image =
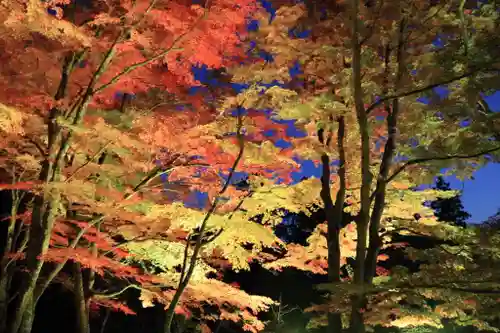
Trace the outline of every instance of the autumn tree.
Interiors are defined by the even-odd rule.
[[[14,298],[15,316],[10,325],[11,333],[30,332],[37,300],[55,278],[72,288],[80,312],[79,331],[88,331],[88,313],[91,307],[106,306],[131,312],[118,298],[125,289],[139,289],[144,306],[158,303],[168,308],[165,326],[168,331],[174,311],[186,314],[196,307],[204,320],[214,320],[214,314],[205,311],[204,304],[218,306],[219,318],[243,322],[246,330],[263,329],[256,313],[269,307],[273,300],[251,295],[206,275],[220,269],[246,269],[251,261],[265,262],[270,270],[289,265],[328,274],[331,282],[340,283],[340,268],[351,256],[357,260],[348,279],[356,286],[342,295],[343,304],[328,305],[331,329],[341,329],[343,309],[349,316],[354,333],[373,323],[370,292],[375,276],[387,274],[376,266],[381,247],[390,246],[390,234],[415,221],[445,233],[432,219],[432,212],[420,203],[440,195],[434,191],[415,192],[408,189],[440,168],[461,159],[470,160],[498,150],[494,140],[484,140],[496,132],[497,120],[487,112],[478,92],[495,86],[495,49],[485,48],[485,36],[496,35],[492,9],[462,14],[465,4],[424,2],[385,2],[370,6],[352,0],[326,8],[326,20],[319,21],[311,5],[301,26],[312,27],[311,38],[297,39],[289,31],[306,13],[301,5],[281,8],[272,23],[264,16],[254,44],[274,55],[274,63],[250,60],[246,66],[238,66],[245,50],[241,43],[247,37],[242,30],[248,16],[256,7],[250,2],[229,3],[221,0],[198,5],[187,2],[146,1],[100,3],[16,1],[0,5],[3,52],[1,111],[3,189],[11,189],[17,203],[21,189],[27,191],[30,202],[24,214],[13,210],[7,234],[10,241],[2,259],[3,287],[16,275],[22,283]],[[275,214],[281,207],[296,213],[323,204],[327,222],[317,227],[307,246],[287,245],[287,258],[268,261],[261,248],[284,246],[270,230],[282,217]],[[231,78],[247,82],[247,90],[221,98],[213,90],[210,103],[188,93],[187,86],[197,83],[190,68],[201,63],[212,69],[228,65]],[[310,158],[323,167],[322,180],[308,179],[292,185],[292,172],[298,170],[297,158]],[[449,83],[459,83],[444,101],[433,94],[428,106],[414,100],[420,94]],[[301,139],[290,138],[278,119],[292,119],[309,135]],[[206,206],[195,210],[182,204],[195,190],[208,194]],[[448,31],[445,52],[436,52],[431,46],[437,30]],[[230,183],[235,168],[250,175],[244,190]],[[121,279],[122,290],[95,290],[95,280],[114,281]],[[298,60],[304,74],[292,81],[286,67]],[[482,105],[473,126],[464,131],[457,121],[476,116],[476,103]],[[8,292],[1,292],[2,323],[6,323]],[[292,148],[280,149],[274,144],[282,139],[292,142]],[[344,209],[356,216],[355,223],[342,220]],[[261,224],[248,222],[256,214],[262,217]],[[458,162],[455,166],[466,171],[472,166]],[[274,114],[261,109],[273,106]],[[176,111],[183,106],[192,113]],[[389,323],[409,317],[404,314]]]
[[[220,173],[233,172],[239,161],[241,169],[259,176],[252,187],[259,187],[264,179],[279,176],[286,178],[296,165],[291,156],[273,151],[262,154],[259,147],[272,145],[256,131],[241,138],[233,134],[243,128],[284,129],[257,113],[234,117],[231,110],[216,110],[197,96],[189,97],[186,89],[196,81],[191,72],[192,66],[204,64],[212,69],[231,64],[242,50],[239,45],[247,15],[256,8],[252,2],[239,2],[237,6],[226,1],[212,1],[200,6],[187,2],[142,1],[128,2],[11,1],[0,6],[1,42],[6,51],[2,55],[0,120],[2,135],[2,190],[12,190],[14,200],[2,263],[1,324],[13,333],[31,331],[37,301],[51,282],[61,282],[73,290],[79,315],[78,332],[88,332],[88,313],[94,307],[105,306],[132,313],[118,298],[123,290],[96,290],[96,279],[106,282],[118,278],[124,288],[140,288],[145,306],[157,302],[177,312],[216,299],[223,318],[245,322],[246,329],[253,330],[262,326],[255,315],[273,302],[269,298],[252,296],[207,276],[217,260],[236,269],[245,267],[261,246],[274,244],[276,239],[267,228],[248,222],[248,217],[261,211],[262,201],[254,194],[255,210],[232,212],[247,192],[232,188]],[[207,192],[209,197],[208,214],[202,210],[190,209],[181,204],[194,191]],[[200,241],[189,249],[193,229],[198,231],[198,239],[202,239],[210,216],[210,229],[216,230],[217,238],[201,249]],[[13,291],[12,318],[7,319],[10,282],[14,279],[21,281],[19,289]],[[29,203],[21,214],[17,210],[21,194],[27,195]],[[133,107],[127,107],[127,98],[115,99],[118,94],[137,97]],[[155,90],[166,90],[168,97],[159,100],[152,96]],[[191,114],[175,112],[176,107],[185,105],[195,111]],[[144,268],[144,264],[160,267],[161,271]],[[254,249],[249,251],[242,246],[254,242]],[[160,180],[168,174],[167,185]],[[246,235],[239,232],[248,226]]]
[[[391,245],[390,234],[403,228],[419,232],[410,225],[432,226],[432,230],[439,233],[448,228],[435,221],[432,211],[421,203],[434,197],[453,195],[430,190],[413,192],[412,188],[422,182],[428,182],[446,166],[465,174],[487,162],[483,155],[499,153],[500,148],[494,139],[499,118],[485,110],[480,92],[498,87],[496,52],[485,46],[488,36],[495,35],[497,16],[493,13],[494,3],[483,4],[476,8],[469,2],[447,1],[438,3],[430,1],[408,2],[401,1],[367,2],[354,1],[339,2],[336,6],[325,8],[323,19],[307,20],[308,36],[299,38],[293,31],[306,12],[302,5],[280,7],[273,21],[264,16],[255,35],[255,49],[271,53],[273,61],[263,66],[257,64],[233,69],[234,79],[254,83],[255,88],[241,94],[252,98],[254,107],[274,107],[276,118],[297,120],[296,124],[308,134],[307,138],[290,140],[295,153],[302,158],[310,158],[323,166],[322,181],[308,180],[310,193],[320,194],[304,205],[320,201],[326,212],[326,221],[311,237],[307,248],[291,244],[288,259],[270,264],[270,268],[291,265],[327,273],[337,289],[341,279],[340,268],[349,256],[356,260],[350,278],[352,287],[347,298],[337,298],[327,307],[329,327],[333,331],[340,331],[344,320],[352,332],[365,331],[365,322],[374,325],[370,312],[373,300],[367,291],[378,276],[389,274],[377,268],[380,250]],[[346,225],[342,218],[345,207],[356,215],[355,224]],[[291,71],[283,70],[284,66],[302,69],[298,78],[291,78]],[[444,86],[450,90],[447,96],[440,96],[435,88]],[[262,83],[279,82],[271,87],[263,87]],[[393,324],[406,320],[396,315]],[[468,120],[472,125],[464,127],[463,120]],[[428,98],[423,103],[418,97]]]

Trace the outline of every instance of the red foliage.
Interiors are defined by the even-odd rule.
[[[377,261],[385,261],[389,259],[389,256],[385,254],[379,254],[377,257]]]
[[[376,268],[376,272],[377,276],[388,276],[390,273],[390,271],[385,268],[381,267],[382,266],[377,266]]]
[[[0,184],[0,191],[7,190],[33,190],[36,186],[40,184],[40,182],[30,181],[26,181],[24,182],[17,182],[10,184]]]
[[[32,212],[29,210],[25,212],[20,214],[17,214],[15,217],[16,220],[21,222],[25,225],[29,225],[31,222],[31,220]],[[7,216],[7,217],[0,219],[0,221],[9,221],[11,220],[11,216]]]
[[[183,306],[177,306],[174,311],[175,311],[176,314],[179,314],[185,316],[187,318],[191,318],[192,314],[190,310],[187,307]]]
[[[98,297],[94,297],[91,299],[90,308],[91,310],[95,311],[99,310],[100,307],[105,307],[117,312],[121,312],[128,315],[136,315],[136,313],[126,305],[124,303],[111,299],[102,298]]]
[[[0,103],[19,107],[28,121],[24,124],[31,139],[46,138],[48,110],[55,106],[62,112],[67,112],[85,91],[92,92],[89,111],[116,108],[118,92],[144,96],[154,88],[174,94],[177,101],[191,102],[196,112],[175,115],[170,106],[145,117],[137,117],[133,132],[147,148],[136,147],[127,135],[114,134],[113,140],[121,142],[120,150],[130,150],[131,159],[119,155],[115,160],[126,167],[133,163],[129,173],[147,172],[151,165],[136,156],[160,157],[164,165],[177,167],[168,180],[187,183],[175,188],[182,199],[193,190],[206,191],[213,197],[221,185],[219,169],[227,170],[234,162],[237,152],[236,142],[230,133],[215,134],[206,132],[202,125],[211,124],[217,115],[216,111],[204,105],[200,96],[189,97],[186,87],[199,84],[191,72],[193,65],[204,65],[209,68],[227,67],[245,55],[240,43],[247,17],[256,6],[253,0],[212,0],[206,10],[190,0],[161,1],[141,19],[151,1],[137,0],[135,6],[128,0],[93,2],[91,7],[77,6],[71,15],[65,12],[67,1],[30,2],[34,6],[24,6],[24,1],[9,1],[0,13],[0,23],[5,16],[15,25],[13,34],[5,33],[9,29],[0,24],[0,44],[5,51],[0,56]],[[51,233],[50,249],[39,256],[39,260],[63,264],[69,260],[80,263],[83,269],[120,278],[126,278],[142,284],[153,284],[160,281],[132,266],[119,261],[128,255],[112,238],[123,225],[132,225],[141,232],[141,213],[120,208],[139,204],[147,196],[162,192],[145,191],[126,199],[134,187],[127,183],[119,189],[89,182],[98,172],[102,177],[108,165],[83,165],[78,161],[61,170],[61,183],[55,182],[60,202],[68,213],[77,212],[83,220],[58,218]],[[263,165],[246,156],[242,158],[238,171],[278,178],[291,182],[291,171],[298,171],[299,165],[292,161],[291,150],[282,149],[277,159]],[[107,111],[101,117],[88,113],[78,125],[97,133],[74,135],[68,155],[85,154],[88,160],[103,139],[92,141],[94,135],[101,139],[99,129],[109,128],[103,118],[112,112]],[[250,111],[246,120],[252,129],[245,134],[245,140],[256,145],[270,139],[263,134],[267,131],[274,131],[272,142],[287,138],[286,125],[276,123],[258,111]],[[53,96],[61,80],[64,60],[76,57],[82,51],[84,58],[72,64],[65,96],[57,101]],[[93,309],[103,306],[129,314],[135,314],[127,306],[114,300],[95,297],[91,301]],[[20,182],[15,184],[0,185],[0,190],[34,190],[38,182]],[[91,195],[80,194],[80,183],[71,188],[70,178],[92,186]],[[184,167],[187,162],[209,164],[210,171],[204,170],[198,178],[192,176],[202,168]],[[111,49],[115,50],[113,60],[99,72],[102,60]],[[87,219],[103,215],[103,222],[90,227]],[[188,307],[179,306],[175,311],[191,317]],[[162,229],[169,229],[169,221],[158,218]],[[312,263],[319,269],[326,267],[324,260]],[[36,13],[37,22],[28,22],[28,17]],[[233,147],[221,145],[222,140],[232,141]],[[39,153],[35,162],[45,159],[45,152]],[[48,8],[56,10],[57,16],[49,16]],[[255,318],[250,312],[243,312],[247,319]],[[237,197],[246,194],[240,191],[230,195]],[[256,326],[248,325],[247,330],[256,331]],[[122,26],[131,27],[125,34]],[[152,104],[156,100],[147,100],[144,104]],[[161,149],[169,153],[154,154]],[[190,156],[200,156],[195,162]],[[94,171],[101,166],[104,172]]]
[[[70,260],[81,263],[82,267],[90,269],[102,276],[106,271],[119,278],[134,277],[140,274],[140,270],[132,266],[126,265],[105,256],[95,256],[89,248],[82,248],[79,247],[75,248],[51,248],[41,259],[47,261],[59,263],[68,260]]]
[[[113,62],[108,66],[96,84],[97,89],[113,81],[112,85],[96,94],[90,105],[111,107],[115,105],[115,93],[122,92],[137,94],[156,87],[178,94],[186,94],[184,88],[198,83],[191,72],[192,65],[205,65],[210,68],[218,68],[233,63],[232,56],[244,55],[244,49],[240,47],[240,40],[236,32],[243,36],[247,15],[256,8],[254,0],[240,0],[236,6],[233,1],[223,0],[211,1],[205,17],[205,9],[193,1],[185,0],[161,2],[143,16],[151,1],[139,0],[134,7],[129,1],[97,2],[91,7],[78,5],[74,14],[67,14],[62,6],[57,6],[51,1],[48,7],[59,11],[57,17],[49,16],[42,1],[37,9],[41,24],[47,27],[43,33],[38,32],[30,35],[22,42],[16,39],[22,34],[7,34],[2,30],[2,47],[6,50],[1,57],[2,67],[10,70],[0,72],[0,83],[1,99],[11,104],[19,104],[47,110],[56,104],[52,96],[59,81],[61,59],[65,57],[68,51],[88,47],[87,55],[74,69],[68,87],[68,97],[58,104],[69,105],[83,85],[87,84],[97,68],[104,54],[110,49],[123,26],[123,22],[132,28],[127,38],[122,38],[116,46]],[[23,24],[28,9],[14,1],[9,4],[11,12],[10,20],[17,16],[21,18],[19,24]],[[66,24],[68,32],[64,36],[56,30],[60,24]],[[94,32],[97,28],[104,30],[98,38]],[[68,25],[72,16],[75,20],[75,26]],[[136,65],[148,62],[144,67]],[[116,77],[125,71],[126,75]],[[13,30],[20,27],[12,25]]]

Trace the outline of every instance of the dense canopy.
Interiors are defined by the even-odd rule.
[[[0,136],[0,191],[6,203],[3,211],[0,289],[0,332],[29,333],[36,327],[40,300],[57,284],[72,294],[77,333],[94,332],[93,315],[113,311],[141,317],[145,307],[161,308],[163,333],[174,333],[189,323],[204,332],[218,330],[222,322],[233,322],[238,329],[248,331],[275,330],[283,324],[281,300],[242,287],[230,279],[243,271],[266,271],[278,276],[290,268],[320,279],[313,283],[321,298],[300,309],[310,322],[307,330],[325,326],[333,332],[361,333],[376,328],[440,328],[450,324],[499,331],[500,239],[494,216],[482,226],[466,225],[467,213],[453,214],[446,202],[462,209],[457,192],[442,186],[420,187],[450,173],[464,178],[488,163],[498,162],[500,119],[485,100],[499,89],[499,4],[495,1],[446,0],[322,1],[286,2],[282,1],[178,0],[13,0],[0,3]],[[293,228],[301,228],[301,240],[290,240]],[[312,165],[318,173],[304,176],[306,165]],[[108,314],[99,320],[104,332]],[[419,247],[422,239],[433,244]]]

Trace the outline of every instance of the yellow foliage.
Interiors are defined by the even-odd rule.
[[[65,20],[61,20],[49,14],[43,2],[35,0],[24,1],[16,0],[0,2],[0,32],[3,34],[8,32],[10,36],[21,39],[29,37],[32,32],[39,33],[49,39],[57,41],[64,45],[81,46],[90,47],[92,43],[91,38],[80,28]]]
[[[23,113],[16,109],[17,108],[10,107],[0,102],[0,131],[6,134],[10,134],[23,135],[24,131],[23,124],[24,118]]]
[[[400,328],[412,327],[421,326],[425,326],[425,325],[437,328],[442,328],[443,326],[439,318],[429,317],[425,315],[420,315],[414,314],[416,315],[408,315],[397,319],[390,322],[388,326],[392,326]]]
[[[134,254],[135,258],[132,260],[139,260],[143,259],[151,262],[157,267],[165,271],[160,276],[164,279],[163,283],[176,287],[179,282],[180,274],[175,272],[174,267],[178,266],[182,266],[185,246],[181,243],[171,242],[156,240],[147,240],[140,242],[130,242],[125,245],[125,248],[129,251]],[[196,284],[206,280],[206,273],[215,272],[215,270],[204,262],[201,258],[199,258],[196,265],[192,276],[190,282]],[[189,257],[193,254],[191,249],[188,253]]]
[[[77,202],[81,204],[91,204],[94,202],[96,193],[96,185],[90,182],[88,182],[81,180],[75,179],[68,182],[51,182],[45,185],[46,191],[50,193],[51,191],[55,190],[63,195],[68,201],[73,202]]]
[[[242,207],[253,214],[258,214],[267,212],[271,212],[282,207],[286,207],[288,211],[297,213],[302,212],[304,208],[320,202],[319,193],[321,185],[319,179],[315,178],[310,178],[293,185],[275,185],[272,181],[267,180],[263,177],[254,177],[250,179],[252,186],[253,194],[243,202]],[[281,221],[281,217],[277,220]]]
[[[210,254],[214,249],[219,249],[223,257],[229,260],[234,269],[249,269],[248,260],[262,249],[262,246],[270,246],[279,241],[274,235],[272,231],[262,225],[249,221],[250,215],[245,212],[238,211],[230,215],[225,215],[213,214],[210,219],[208,227],[218,229],[222,228],[223,232],[212,242],[204,246],[203,251]],[[184,230],[189,232],[199,226],[205,215],[205,212],[185,207],[182,203],[177,202],[167,205],[159,205],[151,204],[142,209],[144,216],[142,223],[153,222],[161,218],[170,221],[170,228],[173,230]],[[130,238],[138,232],[123,226],[121,233],[128,233]],[[243,246],[248,243],[254,244],[253,251],[246,250]],[[145,245],[141,242],[130,246],[142,249]],[[141,250],[144,256],[150,255],[154,252],[150,250]],[[175,247],[184,246],[180,243],[173,243]],[[171,261],[171,257],[165,256],[165,260]],[[159,255],[159,261],[164,255]],[[128,209],[134,209],[131,205]],[[179,255],[175,252],[174,257]],[[161,265],[167,265],[166,262]],[[166,242],[164,246],[168,246]]]
[[[38,159],[34,156],[30,154],[24,154],[20,155],[14,156],[17,163],[21,166],[23,170],[31,172],[36,172],[40,171],[41,167],[40,160]]]

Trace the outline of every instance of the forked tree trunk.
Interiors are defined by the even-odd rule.
[[[397,126],[400,109],[399,100],[395,99],[390,103],[385,103],[385,108],[388,115],[386,120],[387,128],[387,140],[385,145],[376,185],[374,196],[374,203],[370,219],[369,244],[367,255],[365,262],[365,283],[371,284],[376,274],[376,267],[378,255],[382,246],[382,241],[380,238],[379,231],[386,200],[386,191],[389,175],[396,149],[397,139]],[[404,53],[406,22],[404,17],[399,23],[398,40],[396,47],[396,58],[397,64],[396,77],[393,86],[396,87],[400,85],[405,71]],[[388,50],[385,55],[386,59],[386,84],[389,84],[388,79],[390,75],[389,71],[390,51]],[[384,91],[388,95],[388,85]]]
[[[370,215],[371,197],[370,192],[372,184],[372,175],[370,171],[370,140],[367,115],[363,103],[363,93],[361,85],[361,51],[358,12],[359,0],[352,0],[353,32],[352,36],[353,42],[353,65],[352,88],[354,96],[356,111],[360,133],[362,150],[361,161],[362,182],[361,189],[361,205],[357,227],[358,235],[356,254],[356,264],[354,278],[354,283],[363,289],[363,284],[371,284],[376,271],[377,257],[382,244],[379,235],[380,224],[385,204],[386,188],[388,175],[396,145],[396,130],[399,107],[397,99],[393,101],[393,105],[387,118],[388,135],[376,185],[374,206]],[[355,333],[365,333],[365,328],[363,312],[367,304],[366,295],[359,293],[352,297],[352,302],[350,324],[350,332]],[[404,71],[403,54],[405,23],[404,17],[400,24],[397,48],[397,57],[398,65],[395,85],[399,84]],[[368,252],[366,246],[368,238],[368,226],[370,227]]]
[[[12,198],[9,221],[4,248],[0,262],[0,332],[6,332],[8,326],[9,314],[9,304],[11,300],[11,284],[15,273],[16,261],[14,258],[9,258],[9,254],[13,254],[25,248],[28,235],[23,232],[23,222],[18,220],[18,216],[20,208],[21,202],[26,194],[16,190],[12,190],[10,193]],[[18,238],[22,236],[21,240]]]
[[[351,87],[353,94],[354,104],[361,143],[361,173],[360,206],[357,223],[356,262],[354,272],[353,283],[363,289],[364,277],[364,265],[366,254],[366,244],[368,236],[368,231],[370,203],[370,193],[372,181],[372,176],[370,168],[370,136],[368,123],[368,119],[364,105],[361,72],[361,53],[360,22],[358,17],[358,13],[360,4],[359,0],[351,0],[352,34],[351,38],[352,48],[352,74]],[[350,331],[353,333],[364,333],[365,329],[362,307],[364,307],[364,295],[353,295],[352,302],[350,324]]]
[[[60,193],[52,188],[51,192],[46,191],[35,199],[30,230],[30,237],[26,254],[27,267],[19,294],[19,300],[14,319],[8,333],[29,333],[26,327],[20,330],[22,322],[32,322],[28,317],[34,315],[34,307],[39,296],[35,295],[36,287],[43,264],[39,258],[47,252],[51,235],[57,212],[57,206],[60,202]],[[39,179],[46,184],[60,181],[61,174],[65,158],[73,139],[73,131],[62,136],[57,120],[61,112],[56,108],[51,108],[48,125],[48,157],[45,159]],[[79,125],[82,121],[91,99],[95,93],[94,89],[99,79],[106,70],[114,56],[116,45],[121,41],[126,28],[114,41],[108,50],[96,71],[95,71],[82,96],[78,101],[74,111],[70,116],[74,125]],[[63,98],[67,87],[67,83],[74,64],[74,56],[68,56],[63,66],[62,76],[55,99]],[[32,312],[32,315],[28,314],[27,320],[23,320],[24,311]]]
[[[32,222],[30,226],[30,236],[26,256],[27,265],[26,271],[22,274],[23,278],[19,292],[19,300],[14,317],[10,326],[10,333],[27,333],[31,332],[31,325],[33,321],[34,311],[34,294],[37,282],[44,262],[38,258],[44,255],[48,250],[50,238],[55,219],[55,208],[57,193],[52,193],[53,197],[49,200],[39,197],[35,199],[35,206],[33,210],[33,215]]]
[[[14,316],[9,328],[9,333],[30,333],[33,320],[35,304],[35,289],[43,264],[39,257],[45,254],[48,248],[52,230],[55,220],[56,208],[60,194],[53,191],[51,193],[45,192],[41,195],[35,197],[26,255],[27,267],[22,277],[22,281],[19,293],[19,299]],[[57,124],[57,117],[61,114],[57,108],[52,108],[49,113],[47,129],[48,135],[48,141],[47,148],[48,154],[43,163],[39,178],[42,183],[47,184],[52,181],[58,181],[60,177],[61,164],[67,151],[69,142],[59,142],[60,136],[60,130]],[[74,63],[74,54],[70,53],[64,60],[62,67],[61,78],[54,99],[59,100],[65,97],[69,76],[72,71]]]
[[[345,168],[345,153],[344,148],[345,126],[344,119],[341,115],[337,120],[338,124],[337,139],[337,147],[339,154],[339,167],[338,171],[339,183],[339,189],[334,203],[331,196],[330,181],[331,172],[330,171],[330,157],[324,152],[321,157],[322,165],[321,190],[320,195],[323,202],[328,228],[327,240],[328,252],[328,281],[331,283],[340,283],[340,269],[341,265],[340,242],[340,230],[343,225],[343,212],[345,201],[346,191]],[[341,313],[336,312],[332,312],[328,314],[328,332],[335,333],[340,333],[342,329]],[[324,138],[320,137],[321,142],[328,146],[331,138],[331,132],[329,136],[324,142]]]

